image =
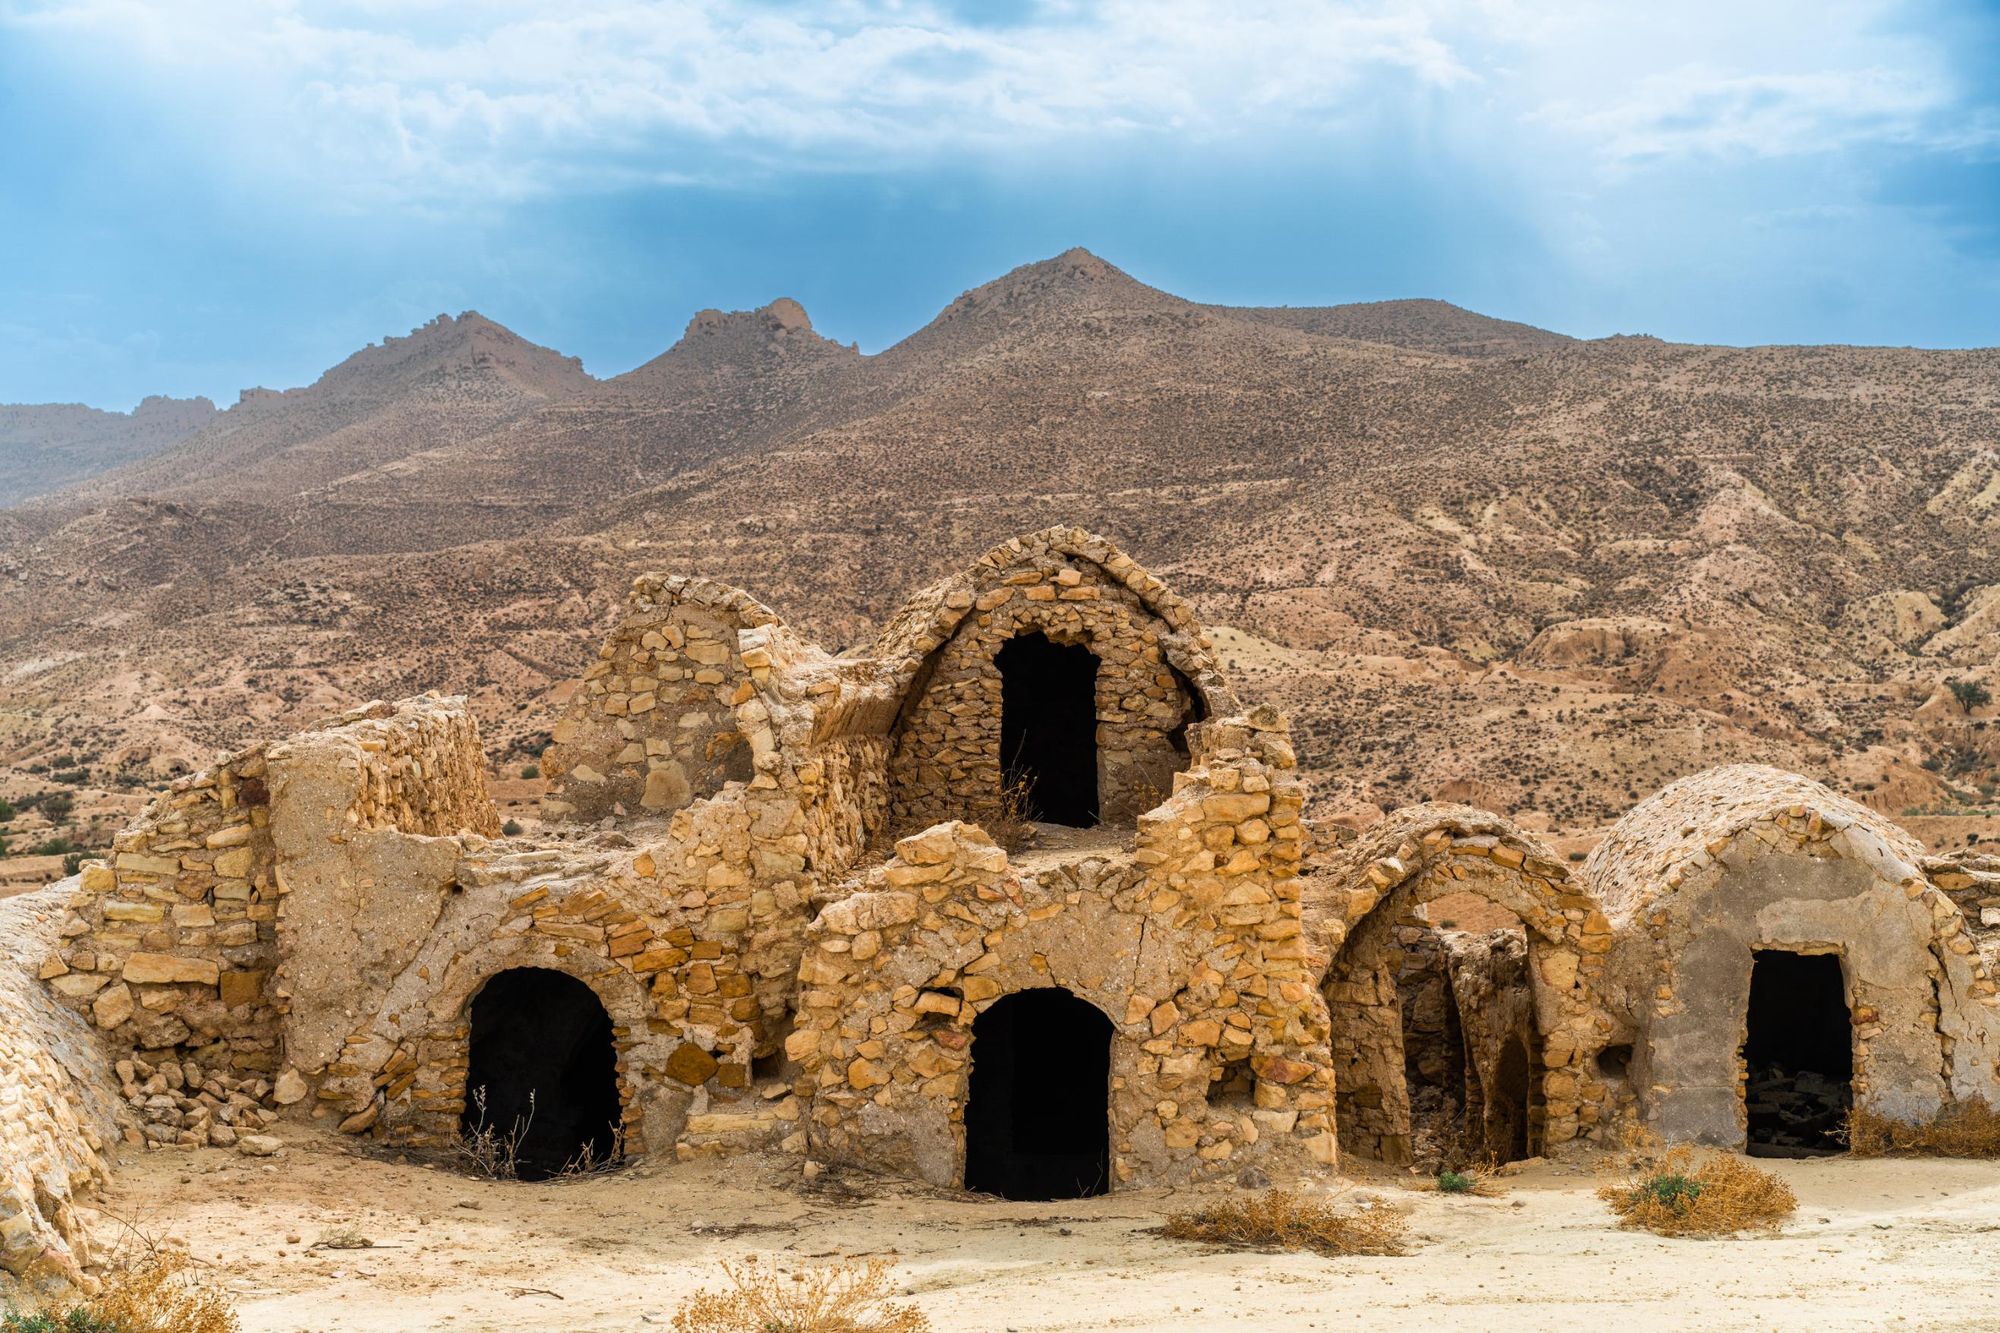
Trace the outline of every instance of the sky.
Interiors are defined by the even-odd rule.
[[[227,406],[243,388],[298,386],[366,343],[469,308],[614,375],[669,347],[695,310],[801,300],[822,333],[873,352],[916,330],[962,290],[1080,244],[1148,283],[1203,302],[1312,305],[1424,295],[1585,337],[1634,332],[1699,343],[1840,342],[1948,347],[2000,345],[2000,0],[1686,0],[1649,5],[1597,1],[935,0],[709,0],[0,0],[0,402],[78,401],[124,411],[148,394],[206,395]]]

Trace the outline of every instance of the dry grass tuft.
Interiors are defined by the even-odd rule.
[[[1890,1119],[1855,1108],[1850,1111],[1847,1130],[1850,1152],[1855,1156],[1918,1155],[1980,1159],[2000,1158],[2000,1113],[1982,1099],[1976,1098],[1947,1105],[1933,1120],[1919,1125]]]
[[[187,1255],[164,1250],[108,1282],[105,1292],[90,1304],[92,1315],[125,1333],[239,1333],[240,1327],[230,1294]]]
[[[0,1319],[0,1333],[241,1333],[231,1295],[186,1255],[170,1249],[156,1249],[136,1264],[109,1277],[101,1294],[85,1304],[33,1314],[9,1314]]]
[[[1346,1212],[1326,1202],[1304,1199],[1283,1190],[1274,1190],[1257,1197],[1221,1201],[1190,1211],[1170,1214],[1163,1231],[1169,1237],[1264,1251],[1307,1251],[1332,1256],[1403,1254],[1406,1250],[1408,1222],[1400,1212],[1378,1205]]]
[[[788,1276],[751,1260],[740,1266],[725,1263],[721,1266],[732,1287],[724,1291],[701,1290],[680,1305],[671,1322],[676,1333],[931,1333],[929,1318],[913,1306],[888,1303],[889,1265],[886,1260],[872,1258],[864,1264],[851,1260],[812,1268]]]
[[[1684,1146],[1670,1150],[1655,1168],[1625,1184],[1606,1186],[1598,1192],[1626,1226],[1639,1227],[1667,1236],[1719,1237],[1749,1230],[1773,1229],[1796,1210],[1796,1197],[1779,1177],[1731,1155],[1712,1154],[1696,1165],[1694,1151]]]
[[[1033,808],[1029,781],[1024,777],[1005,784],[1000,791],[998,806],[993,815],[981,824],[997,845],[1011,853],[1023,850],[1033,842],[1032,812]]]

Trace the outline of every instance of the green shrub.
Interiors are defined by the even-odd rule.
[[[1684,1216],[1702,1193],[1702,1182],[1680,1172],[1663,1172],[1642,1182],[1639,1188],[1651,1201],[1676,1216]]]
[[[523,767],[520,773],[521,779],[538,779],[541,775],[541,771],[539,766],[534,764],[530,764]]]
[[[9,1313],[0,1318],[0,1333],[123,1333],[121,1326],[113,1321],[100,1319],[83,1307],[77,1307],[60,1316],[47,1313],[25,1315]]]
[[[1476,1177],[1468,1173],[1463,1173],[1447,1169],[1438,1174],[1436,1183],[1439,1191],[1445,1193],[1469,1193],[1473,1191],[1477,1183]]]
[[[517,820],[509,819],[502,824],[501,829],[504,836],[517,836],[523,831],[523,827]]]
[[[1992,702],[1991,691],[1982,683],[1976,680],[1964,678],[1955,678],[1946,683],[1964,713],[1969,713]]]

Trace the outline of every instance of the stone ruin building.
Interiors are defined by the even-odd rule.
[[[1105,540],[1057,528],[1010,542],[913,598],[866,653],[827,655],[746,593],[694,578],[645,575],[553,732],[542,832],[502,837],[477,729],[462,700],[431,695],[363,708],[178,781],[75,880],[1,904],[0,1088],[0,1269],[71,1271],[86,1258],[69,1200],[101,1178],[115,1149],[229,1146],[284,1118],[404,1149],[443,1150],[482,1132],[513,1139],[524,1178],[592,1164],[765,1152],[1030,1200],[1193,1180],[1296,1179],[1340,1162],[1500,1161],[1653,1138],[1812,1152],[1849,1102],[1908,1120],[1995,1090],[1996,1008],[1986,918],[2000,923],[2000,864],[1931,858],[1881,818],[1807,780],[1748,766],[1695,775],[1645,801],[1575,870],[1498,815],[1446,804],[1401,809],[1356,836],[1312,827],[1283,718],[1235,697],[1186,604]]]

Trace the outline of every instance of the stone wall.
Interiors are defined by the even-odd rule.
[[[921,594],[885,634],[879,656],[898,673],[906,692],[889,766],[892,818],[898,828],[914,829],[954,818],[991,823],[1002,813],[1002,676],[994,658],[1015,637],[1039,632],[1056,644],[1084,644],[1099,660],[1096,693],[1098,784],[1101,822],[1126,825],[1169,793],[1173,774],[1187,765],[1186,726],[1234,705],[1221,686],[1191,613],[1126,556],[1088,534],[1059,529],[1003,545],[964,574]]]
[[[650,574],[635,579],[625,616],[579,684],[540,761],[552,785],[543,807],[548,818],[593,821],[612,814],[667,813],[720,790],[727,780],[748,781],[752,774],[752,751],[737,724],[735,710],[751,696],[737,636],[746,628],[776,624],[775,615],[744,592],[705,580]]]
[[[1469,1096],[1465,1116],[1465,1135],[1475,1159],[1504,1161],[1540,1150],[1534,1127],[1546,1117],[1536,1109],[1543,1079],[1525,932],[1503,929],[1476,934],[1448,930],[1442,934],[1450,986],[1459,1018]]]
[[[319,1102],[346,1130],[434,1148],[452,1141],[464,1106],[471,1001],[492,975],[516,967],[550,967],[584,980],[614,1019],[628,1152],[693,1156],[788,1138],[788,1100],[752,1089],[756,1061],[774,1055],[788,1032],[811,897],[828,876],[843,873],[881,822],[885,801],[882,773],[893,696],[872,664],[834,660],[772,623],[735,631],[729,733],[744,756],[743,775],[668,812],[630,811],[620,830],[545,842],[347,838],[347,853],[379,869],[338,866],[307,836],[289,883],[331,873],[338,885],[392,887],[334,915],[370,924],[364,940],[299,948],[335,989],[365,979],[367,989],[336,1008],[347,1020],[330,1050]],[[690,705],[701,725],[681,728],[678,699],[642,711],[665,735],[710,730],[713,714],[706,699]],[[626,624],[654,626],[663,598],[658,581],[641,579]],[[303,756],[290,748],[277,764],[288,780]],[[733,606],[732,599],[710,590],[706,602]]]
[[[281,1013],[267,984],[277,962],[277,898],[265,749],[257,747],[223,759],[212,769],[176,781],[114,840],[110,862],[86,862],[61,942],[41,968],[53,992],[93,1023],[116,1052],[197,1058],[203,1065],[243,1075],[272,1075],[278,1068]]]
[[[895,856],[819,914],[800,973],[800,1012],[786,1053],[801,1064],[811,1149],[829,1158],[956,1186],[963,1173],[965,1100],[977,1016],[1005,994],[1058,986],[1099,1008],[1113,1024],[1110,1105],[1113,1186],[1233,1172],[1249,1161],[1274,1161],[1294,1171],[1332,1164],[1334,1154],[1325,1011],[1314,988],[1301,934],[1298,879],[1302,792],[1280,722],[1269,714],[1196,727],[1197,768],[1177,777],[1174,797],[1141,819],[1135,848],[1014,866],[983,830],[954,820],[898,841]]]
[[[1607,1140],[1626,1091],[1598,1068],[1597,1053],[1628,1036],[1605,1007],[1603,978],[1612,944],[1611,927],[1592,899],[1571,885],[1564,866],[1497,816],[1463,807],[1432,805],[1398,811],[1341,852],[1333,892],[1343,898],[1324,986],[1332,1019],[1342,1144],[1350,1151],[1389,1162],[1408,1162],[1413,1154],[1400,1007],[1395,982],[1401,959],[1395,926],[1420,904],[1451,893],[1474,892],[1513,913],[1526,928],[1537,1047],[1541,1056],[1537,1121],[1531,1125],[1531,1144],[1548,1148],[1579,1139]]]
[[[36,960],[49,956],[71,916],[67,909],[79,886],[72,881],[0,902],[0,1308],[6,1307],[10,1281],[20,1281],[29,1291],[48,1292],[72,1279],[90,1258],[85,1233],[74,1210],[75,1201],[103,1181],[117,1136],[117,1097],[106,1064],[85,1020],[58,1003],[36,977]]]

